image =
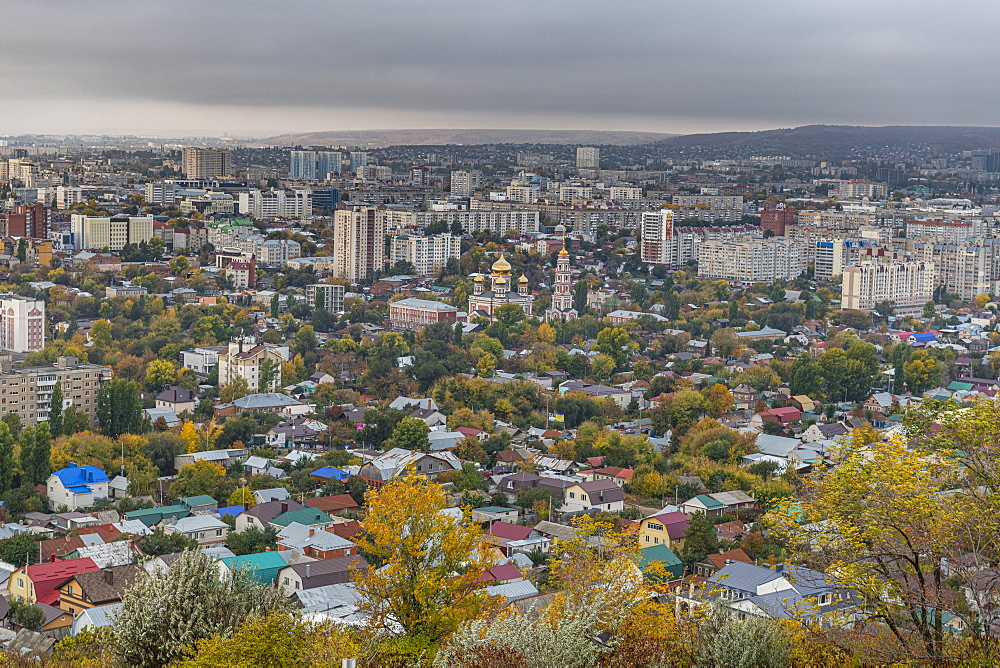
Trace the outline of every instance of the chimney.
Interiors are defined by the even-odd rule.
[[[113,570],[109,569],[105,569],[103,572],[105,582],[110,585],[113,584],[114,576]]]
[[[315,532],[315,529],[311,527],[309,529],[309,534],[308,534],[310,538],[314,536]]]
[[[306,565],[305,576],[307,579],[310,578],[311,574],[311,564],[307,563]]]
[[[288,512],[288,503],[286,502],[282,502],[280,507],[281,509],[282,514]]]

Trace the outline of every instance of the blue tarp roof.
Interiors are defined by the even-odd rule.
[[[933,333],[927,332],[920,333],[915,333],[912,337],[914,341],[921,342],[927,342],[936,341],[936,337]]]
[[[312,476],[330,479],[331,478],[339,480],[344,480],[350,477],[348,473],[340,469],[328,466],[316,470],[311,473]]]

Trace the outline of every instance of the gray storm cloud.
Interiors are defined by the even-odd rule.
[[[223,0],[139,2],[81,0],[73,2],[0,2],[0,134],[27,132],[235,132],[269,134],[292,131],[386,127],[590,127],[675,132],[763,128],[809,123],[997,125],[999,53],[995,38],[1000,22],[994,2],[889,2],[777,0],[769,3],[704,0],[697,2],[565,2],[384,1],[268,2]]]

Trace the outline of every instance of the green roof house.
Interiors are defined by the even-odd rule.
[[[260,553],[222,558],[219,562],[221,571],[225,574],[231,574],[241,569],[249,570],[252,578],[263,584],[274,584],[280,570],[288,565],[278,551]]]
[[[669,548],[664,544],[647,547],[642,549],[638,567],[640,571],[649,580],[661,583],[681,579],[684,573],[684,566],[682,560]]]
[[[294,523],[298,523],[303,525],[321,529],[334,524],[334,520],[324,512],[314,508],[300,508],[281,514],[269,523],[272,526],[279,528],[285,528]]]
[[[131,511],[126,513],[125,517],[130,520],[140,520],[148,527],[155,526],[165,519],[179,519],[187,517],[191,513],[188,508],[181,505],[172,505],[170,506],[160,507]]]

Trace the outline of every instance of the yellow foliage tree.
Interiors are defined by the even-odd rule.
[[[355,572],[355,585],[361,597],[359,608],[370,616],[375,627],[387,629],[397,625],[410,635],[422,635],[434,641],[446,636],[465,621],[476,617],[488,602],[477,579],[490,564],[480,528],[440,513],[446,506],[444,494],[440,485],[417,476],[402,476],[366,493],[366,502],[369,512],[363,523],[364,530],[357,542],[362,551],[384,567]]]

